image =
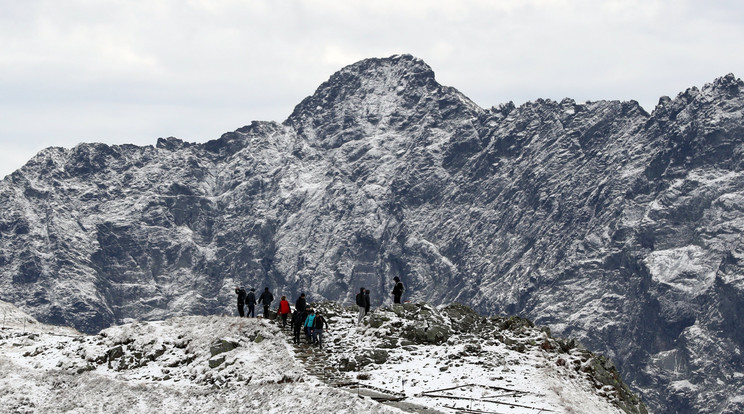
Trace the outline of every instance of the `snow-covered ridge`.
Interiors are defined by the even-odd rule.
[[[6,412],[119,412],[125,406],[127,412],[171,411],[302,413],[310,407],[330,413],[459,412],[463,409],[505,413],[646,413],[645,408],[621,381],[612,364],[569,341],[556,340],[524,319],[487,319],[458,304],[438,310],[423,304],[376,309],[358,326],[354,310],[326,302],[315,307],[327,315],[330,325],[323,350],[304,343],[292,348],[289,332],[270,320],[219,316],[205,317],[180,317],[157,322],[135,323],[108,328],[96,335],[71,334],[61,328],[42,325],[31,319],[30,325],[46,328],[32,332],[17,324],[8,324],[0,331],[1,411]],[[395,401],[385,405],[368,398],[386,396]],[[10,305],[0,302],[4,308],[13,309]]]
[[[228,317],[182,317],[159,322],[135,323],[110,328],[97,335],[64,335],[57,327],[47,326],[44,332],[32,333],[20,326],[4,327],[0,332],[0,389],[0,411],[10,413],[127,412],[136,413],[189,411],[211,413],[245,412],[302,413],[312,406],[325,412],[396,413],[400,411],[358,397],[351,393],[324,386],[317,380],[306,374],[300,361],[294,357],[286,338],[276,327],[259,320]]]

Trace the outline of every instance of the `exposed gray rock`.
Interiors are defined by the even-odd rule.
[[[390,304],[391,279],[398,275],[408,287],[403,299],[433,303],[463,302],[486,314],[521,314],[610,356],[630,383],[657,412],[707,412],[737,404],[734,397],[744,394],[742,309],[744,293],[744,83],[732,75],[661,101],[650,115],[634,101],[558,102],[546,100],[482,109],[454,89],[438,84],[429,65],[409,55],[369,59],[342,69],[296,107],[284,123],[256,122],[204,144],[186,143],[175,138],[159,139],[156,146],[81,144],[72,149],[47,148],[0,183],[0,299],[12,302],[44,322],[73,326],[88,333],[132,319],[162,319],[170,315],[235,313],[233,285],[270,286],[275,293],[306,291],[311,298],[352,302],[359,285],[372,289],[374,297]],[[464,314],[452,330],[471,323]]]
[[[224,363],[226,358],[223,354],[222,356],[218,356],[210,358],[208,361],[209,367],[214,369],[215,368],[219,366],[223,363]]]
[[[371,363],[379,364],[383,364],[387,362],[388,356],[388,352],[382,349],[373,349],[371,350],[367,350],[358,354],[355,356],[356,364],[353,365],[345,364],[345,368],[349,368],[353,366],[354,368],[361,367]]]
[[[235,341],[231,340],[223,339],[219,339],[213,343],[210,347],[210,354],[213,356],[226,352],[228,352],[238,347],[239,343]]]
[[[125,354],[121,345],[118,345],[108,350],[107,355],[106,353],[107,360],[112,360],[120,358]]]

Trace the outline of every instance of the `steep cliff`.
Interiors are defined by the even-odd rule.
[[[395,56],[385,59],[368,59],[340,70],[299,105],[284,123],[256,122],[204,144],[189,144],[174,138],[160,139],[155,147],[82,144],[72,149],[48,148],[0,183],[0,298],[14,303],[44,322],[73,326],[88,333],[133,319],[152,320],[174,315],[230,313],[234,302],[233,285],[270,286],[275,293],[349,302],[360,285],[372,289],[375,305],[390,302],[391,278],[398,275],[407,285],[406,299],[442,303],[460,301],[488,314],[522,314],[551,327],[556,334],[580,338],[589,348],[610,355],[627,380],[655,412],[737,412],[743,408],[744,372],[741,307],[744,302],[744,164],[744,83],[730,74],[700,89],[692,88],[672,99],[664,97],[650,115],[635,102],[586,102],[538,100],[516,107],[511,103],[485,110],[454,89],[437,84],[431,67],[411,56]]]

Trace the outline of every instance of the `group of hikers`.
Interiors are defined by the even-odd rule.
[[[323,334],[324,330],[329,328],[327,321],[321,312],[315,312],[307,303],[305,293],[301,293],[295,304],[295,311],[292,318],[291,323],[294,344],[300,344],[301,335],[304,331],[306,343],[319,346],[322,349],[323,343]],[[283,327],[286,327],[286,317],[282,313],[283,321]]]
[[[258,303],[263,303],[264,313],[264,317],[268,317],[271,302],[274,300],[274,296],[270,292],[268,287],[266,287],[264,292],[259,297],[257,302],[255,292],[255,288],[251,288],[249,293],[246,292],[243,287],[236,287],[235,292],[238,296],[237,304],[239,316],[242,317],[246,316],[245,313],[245,307],[247,304],[248,310],[248,317],[255,317],[255,305]],[[285,297],[281,298],[285,300]]]
[[[371,304],[370,297],[370,290],[363,287],[361,287],[360,292],[356,294],[355,302],[359,309],[357,324],[360,324],[365,315],[369,313]],[[395,285],[392,292],[393,296],[393,304],[400,304],[402,295],[404,291],[404,285],[397,276],[393,278]]]
[[[293,334],[293,342],[298,345],[303,331],[307,344],[318,345],[322,348],[324,330],[329,328],[325,317],[319,312],[315,312],[307,303],[305,293],[301,293],[295,304],[295,309],[290,323]],[[263,304],[263,318],[271,318],[270,307],[274,297],[267,286],[256,301],[255,288],[251,288],[247,293],[244,288],[236,286],[237,302],[239,317],[255,317],[255,304]],[[370,290],[362,287],[356,297],[356,304],[359,308],[357,324],[361,323],[365,315],[369,313],[371,304],[370,297]],[[286,329],[288,317],[292,312],[287,297],[282,295],[276,315],[281,318],[283,328]],[[392,292],[394,304],[400,304],[402,295],[404,291],[404,285],[397,276],[393,278],[395,285]],[[248,309],[246,315],[245,305]]]

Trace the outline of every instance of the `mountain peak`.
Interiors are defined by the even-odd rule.
[[[719,91],[728,95],[736,95],[740,93],[744,88],[744,81],[736,77],[732,72],[722,77],[716,79],[711,86],[714,90]]]
[[[339,86],[356,87],[366,86],[389,87],[399,91],[401,87],[410,88],[440,86],[436,83],[434,72],[424,61],[411,55],[405,54],[403,55],[396,55],[386,58],[373,58],[365,59],[343,68],[331,76],[329,80],[319,86],[314,95],[309,98],[324,99],[328,103],[335,102],[344,98],[343,94],[337,94]]]
[[[343,73],[354,72],[362,74],[373,74],[379,72],[386,72],[390,70],[397,70],[402,72],[417,73],[424,74],[433,78],[434,74],[432,68],[421,59],[408,54],[395,55],[385,58],[368,58],[347,66],[343,68],[333,76]]]
[[[326,148],[336,147],[386,128],[406,128],[433,112],[445,112],[449,114],[480,110],[474,103],[454,89],[440,85],[435,79],[434,71],[421,59],[408,55],[395,55],[387,58],[372,58],[363,60],[343,68],[318,87],[314,94],[297,105],[285,124],[296,129],[298,133]]]
[[[387,58],[373,58],[365,59],[343,68],[334,74],[325,82],[318,87],[313,95],[303,100],[295,109],[288,121],[301,117],[309,111],[313,112],[319,109],[341,104],[342,106],[352,95],[357,95],[361,98],[371,95],[380,95],[388,92],[397,93],[410,88],[435,88],[439,86],[434,79],[434,71],[422,60],[409,55],[395,55]]]

